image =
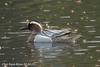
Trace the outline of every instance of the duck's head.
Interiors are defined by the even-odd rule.
[[[27,29],[31,31],[40,32],[44,31],[43,30],[42,25],[39,23],[35,21],[32,21],[28,23],[27,27],[22,29],[22,30],[26,30]]]

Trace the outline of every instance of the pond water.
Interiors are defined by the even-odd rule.
[[[100,67],[100,30],[99,32],[100,24],[100,15],[99,0],[3,0],[1,1],[0,2],[0,67]],[[41,22],[41,25],[42,23],[45,29],[50,28],[57,29],[68,28],[68,27],[79,31],[77,32],[83,36],[75,43],[53,43],[55,44],[49,43],[34,43],[36,44],[27,43],[26,41],[31,32],[27,31],[22,31],[19,29],[27,24],[27,20],[31,21],[34,20]]]

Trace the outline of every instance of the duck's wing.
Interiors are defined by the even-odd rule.
[[[60,34],[55,34],[53,38],[53,41],[56,42],[71,42],[75,43],[81,36],[82,38],[82,35],[77,33],[73,31],[67,30],[69,29],[64,29],[63,32],[59,33]]]
[[[42,32],[41,35],[46,36],[53,38],[59,37],[70,34],[71,32],[71,31],[67,29],[62,29],[64,30],[47,30]]]
[[[46,36],[51,37],[62,32],[61,30],[47,30],[43,31],[40,33],[42,36]]]
[[[67,29],[63,29],[65,30],[57,30],[59,31],[55,33],[52,37],[53,38],[65,36],[71,34],[71,31]]]

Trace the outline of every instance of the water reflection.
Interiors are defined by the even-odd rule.
[[[64,43],[34,43],[33,46],[32,51],[34,54],[34,50],[37,54],[38,59],[37,59],[39,64],[42,65],[48,65],[48,63],[51,67],[51,65],[54,66],[58,65],[60,63],[62,63],[63,59],[61,58],[66,57],[66,59],[71,58],[72,58],[73,54],[74,56],[74,51],[75,49],[79,49],[79,45],[77,46],[76,46],[71,43],[68,44]],[[66,67],[62,64],[59,65],[61,66]],[[84,50],[85,52],[85,49]]]
[[[57,58],[55,57],[63,55],[64,52],[66,52],[65,55],[66,54],[67,54],[67,53],[66,51],[68,51],[68,53],[68,54],[70,54],[70,50],[73,50],[73,48],[71,44],[67,44],[59,43],[61,44],[57,43],[35,43],[34,46],[40,53],[41,55],[39,56],[46,58],[51,58],[49,57],[53,58]]]

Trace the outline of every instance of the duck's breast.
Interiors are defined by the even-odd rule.
[[[34,42],[52,42],[52,38],[51,38],[47,36],[44,36],[39,34],[35,36]]]

